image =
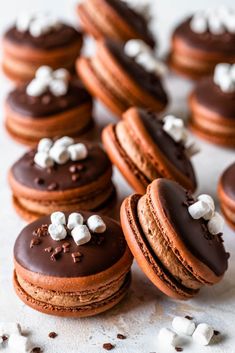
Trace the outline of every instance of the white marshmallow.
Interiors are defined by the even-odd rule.
[[[205,194],[202,194],[198,196],[198,200],[201,201],[203,201],[206,202],[209,206],[210,211],[202,217],[206,220],[210,220],[214,214],[215,210],[215,206],[213,198],[209,195]]]
[[[62,240],[66,238],[67,234],[66,230],[62,224],[50,224],[48,228],[48,231],[50,235],[53,240],[58,241]]]
[[[231,14],[233,15],[229,15],[224,18],[224,26],[229,33],[233,33],[234,35],[235,31],[235,14]]]
[[[152,52],[150,52],[149,50],[139,54],[136,58],[136,62],[142,66],[147,72],[154,73],[160,75],[162,75],[166,73],[167,71],[166,65],[155,57]]]
[[[8,339],[8,346],[11,352],[24,353],[25,353],[29,352],[32,347],[31,343],[30,342],[27,337],[17,334],[12,334]]]
[[[188,211],[192,218],[195,219],[199,219],[205,216],[210,211],[210,207],[209,206],[206,202],[202,201],[197,201],[188,207]]]
[[[219,63],[221,64],[217,64],[214,71],[214,83],[220,85],[220,83],[224,76],[230,75],[229,74],[231,65],[226,63]]]
[[[36,37],[36,38],[42,36],[40,35],[44,34],[44,30],[43,26],[39,21],[35,20],[36,21],[31,22],[29,26],[29,31],[31,35],[31,36]]]
[[[65,136],[63,137],[62,137],[56,140],[53,147],[58,146],[68,147],[73,144],[74,144],[74,139],[70,137],[66,136]]]
[[[43,152],[48,153],[53,144],[53,141],[51,139],[47,138],[44,138],[40,140],[37,147],[38,152]]]
[[[214,331],[212,327],[207,324],[203,323],[201,324],[199,324],[193,334],[193,340],[197,343],[204,346],[209,344],[211,339],[213,336],[214,335]]]
[[[158,334],[158,337],[159,343],[166,345],[172,345],[174,348],[177,344],[177,341],[178,335],[174,332],[171,330],[167,328],[161,328],[161,329]]]
[[[220,89],[225,93],[231,93],[235,91],[235,83],[232,78],[230,74],[230,73],[226,75],[225,75],[222,77],[221,78],[219,84]]]
[[[235,64],[231,65],[230,66],[230,75],[234,82],[235,82]]]
[[[183,334],[191,336],[195,330],[196,326],[194,322],[193,321],[188,319],[184,317],[175,317],[172,322],[172,326],[175,331],[181,334]]]
[[[74,228],[78,225],[82,225],[84,221],[83,216],[79,213],[74,213],[76,212],[72,213],[71,213],[68,218],[68,222],[67,225],[68,229],[72,230]]]
[[[217,35],[219,35],[225,32],[223,31],[225,30],[222,22],[219,17],[212,13],[208,18],[208,24],[209,30],[212,34]]]
[[[49,153],[43,152],[37,152],[34,157],[34,161],[39,167],[44,168],[49,168],[53,166],[54,165],[54,161],[53,160],[48,154]]]
[[[42,65],[44,66],[39,67],[36,72],[35,75],[36,78],[43,79],[51,79],[53,71],[52,68],[46,65]]]
[[[26,90],[26,94],[30,96],[36,97],[40,96],[44,93],[45,93],[47,89],[47,85],[44,81],[36,79],[34,79],[27,85]]]
[[[77,161],[82,160],[86,158],[87,158],[88,154],[88,150],[86,146],[82,143],[77,143],[79,144],[70,145],[68,148],[68,152],[71,160],[73,161]]]
[[[66,218],[64,213],[62,212],[57,211],[52,213],[50,219],[51,217],[51,222],[52,224],[56,224],[59,225],[57,224],[65,225],[66,223]]]
[[[195,15],[192,19],[190,23],[190,27],[192,31],[199,34],[204,33],[206,32],[208,27],[206,18],[204,16],[200,15]]]
[[[131,39],[126,42],[124,48],[124,53],[128,56],[134,58],[138,56],[144,49],[145,51],[146,44],[141,40],[135,39]]]
[[[207,225],[208,227],[209,232],[214,235],[218,234],[223,232],[224,222],[224,220],[222,216],[217,212],[215,212],[212,218],[209,220]]]
[[[169,116],[165,116],[163,120],[164,122],[163,126],[163,130],[175,140],[173,141],[180,142],[184,137],[185,131],[184,124],[182,120],[171,115],[167,115]]]
[[[55,70],[53,73],[53,78],[61,80],[65,80],[66,81],[68,80],[70,76],[69,71],[63,68],[62,68]]]
[[[71,234],[74,240],[77,245],[81,245],[86,243],[90,241],[91,239],[91,235],[89,230],[87,226],[85,225],[78,225],[72,230]]]
[[[87,221],[87,224],[90,230],[94,233],[101,233],[105,232],[106,229],[106,225],[101,217],[97,215],[93,215],[89,217]]]
[[[68,83],[66,81],[59,79],[53,79],[49,84],[49,88],[51,92],[54,96],[62,96],[66,94],[68,90]]]
[[[28,29],[30,24],[31,18],[30,14],[26,13],[22,13],[17,17],[16,22],[16,29],[20,32],[26,32]]]
[[[50,149],[49,153],[50,157],[58,164],[62,165],[66,163],[69,159],[69,153],[66,147],[61,146],[57,145],[55,145]]]
[[[20,324],[15,322],[0,322],[0,336],[16,334],[21,335],[22,332]]]

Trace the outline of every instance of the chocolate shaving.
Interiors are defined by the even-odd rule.
[[[53,248],[52,247],[48,247],[44,249],[44,251],[49,253],[53,251]]]
[[[108,350],[112,350],[114,347],[114,345],[110,343],[104,343],[103,346],[104,349],[110,351]]]
[[[32,247],[39,245],[41,243],[41,239],[37,237],[38,238],[33,238],[30,243],[30,248],[34,248]]]
[[[57,247],[56,247],[51,256],[52,257],[50,257],[52,261],[57,261],[58,258],[63,250],[61,246]]]
[[[58,189],[58,184],[56,182],[52,182],[54,183],[49,184],[47,188],[49,191],[53,191],[57,189]]]
[[[33,232],[33,235],[39,237],[43,237],[48,235],[48,225],[43,225],[37,229]]]
[[[67,242],[63,244],[62,245],[63,251],[64,253],[68,253],[70,250],[70,246],[72,245],[68,242]]]
[[[81,259],[83,255],[79,252],[75,252],[70,255],[72,256],[74,263],[82,262],[81,261]]]
[[[58,335],[58,334],[54,332],[50,332],[48,335],[48,337],[53,339],[57,337]]]
[[[117,334],[117,338],[123,340],[125,340],[127,337],[125,335],[121,334]]]

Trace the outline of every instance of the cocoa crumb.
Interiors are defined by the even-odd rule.
[[[8,340],[8,336],[4,335],[3,334],[2,339],[3,341],[7,341]]]
[[[176,352],[182,352],[183,350],[183,348],[181,347],[175,347]]]
[[[214,335],[216,336],[220,334],[221,333],[217,330],[214,330]]]
[[[53,339],[57,337],[58,335],[58,334],[54,332],[50,332],[48,335],[48,337]]]
[[[39,347],[34,347],[31,351],[30,353],[42,353],[43,352],[41,348]]]
[[[53,251],[53,248],[52,247],[48,247],[44,249],[44,251],[49,253]]]
[[[126,336],[122,334],[117,334],[117,338],[122,340],[126,339]]]
[[[40,238],[33,238],[30,243],[30,248],[34,248],[32,247],[39,245],[41,242]]]
[[[104,349],[110,351],[108,350],[112,350],[114,347],[114,345],[110,343],[104,343],[103,346]]]
[[[189,320],[193,320],[193,317],[188,315],[186,315],[185,318]]]

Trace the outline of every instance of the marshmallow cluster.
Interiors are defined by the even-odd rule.
[[[220,35],[226,32],[235,33],[235,11],[232,10],[224,6],[222,6],[216,9],[208,9],[204,11],[200,11],[195,13],[190,23],[190,26],[193,32],[200,34],[208,31],[215,35]]]
[[[132,58],[134,58],[137,63],[144,68],[147,72],[154,73],[161,76],[167,72],[167,68],[166,68],[165,64],[156,58],[152,49],[147,45],[146,45],[144,41],[137,39],[132,39],[128,41],[127,41],[124,47],[124,51],[126,55]]]
[[[76,244],[79,245],[85,244],[91,240],[91,233],[103,233],[106,229],[106,225],[101,217],[97,215],[93,215],[89,217],[87,221],[87,225],[84,224],[84,220],[83,216],[79,213],[71,213],[68,218],[66,223],[66,218],[64,212],[55,212],[51,214],[51,223],[48,228],[48,231],[53,240],[58,241],[62,240],[66,238],[67,234],[66,226],[71,232],[71,234]]]
[[[56,30],[60,28],[61,26],[61,22],[53,16],[51,14],[38,12],[38,13],[20,13],[16,20],[16,29],[20,32],[29,32],[31,36],[36,37],[40,37],[40,36]]]
[[[205,323],[200,324],[196,327],[195,322],[191,320],[186,317],[182,317],[176,316],[172,322],[172,326],[173,330],[168,328],[162,328],[159,332],[158,337],[159,343],[163,343],[165,345],[176,347],[179,341],[179,335],[192,336],[193,340],[197,343],[204,346],[209,344],[214,334],[213,328],[209,325]]]
[[[9,350],[9,351],[13,352],[22,353],[29,353],[33,347],[32,346],[31,342],[29,341],[28,337],[22,335],[22,332],[20,324],[12,322],[8,323],[5,323],[1,322],[0,325],[0,337],[4,336],[8,337],[7,342],[6,340]],[[2,345],[3,341],[3,340],[0,342]]]
[[[34,97],[39,97],[48,90],[56,97],[64,96],[68,91],[70,74],[66,69],[62,68],[53,71],[51,67],[47,66],[42,66],[37,69],[35,74],[35,78],[27,85],[26,90],[26,95]]]
[[[199,149],[195,142],[190,140],[190,138],[187,129],[185,128],[183,120],[172,115],[168,115],[163,118],[163,130],[176,142],[182,142],[186,150],[188,156],[191,157],[199,152]]]
[[[213,235],[215,235],[223,232],[224,223],[224,219],[223,218],[219,213],[215,211],[215,206],[214,201],[211,196],[206,194],[201,194],[203,195],[198,196],[197,201],[188,207],[188,211],[192,218],[194,219],[198,219],[202,218],[208,221],[207,225],[209,232]]]
[[[86,146],[82,143],[75,143],[74,139],[66,136],[59,139],[54,142],[48,138],[44,138],[39,141],[38,145],[37,152],[34,157],[34,161],[39,167],[44,168],[50,168],[56,163],[62,165],[69,161],[67,160],[77,161],[85,159],[88,155],[88,151]]]
[[[214,83],[219,86],[221,90],[225,93],[231,93],[235,92],[235,64],[221,63],[215,67],[213,80],[214,78]]]

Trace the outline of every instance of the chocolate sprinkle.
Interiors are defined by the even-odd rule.
[[[30,248],[34,248],[32,247],[39,245],[41,242],[40,238],[33,238],[30,243]]]
[[[81,258],[83,255],[82,254],[78,252],[75,252],[70,255],[72,256],[74,263],[76,263],[81,262]]]
[[[58,334],[54,332],[50,332],[48,335],[48,337],[53,339],[57,337],[58,335]]]
[[[70,250],[70,246],[72,245],[68,242],[67,242],[62,245],[63,251],[64,253],[68,253]]]
[[[108,350],[112,350],[114,347],[114,345],[110,343],[104,343],[103,346],[104,349],[110,351]]]
[[[127,337],[125,335],[121,334],[117,334],[117,338],[123,340],[125,340]]]

